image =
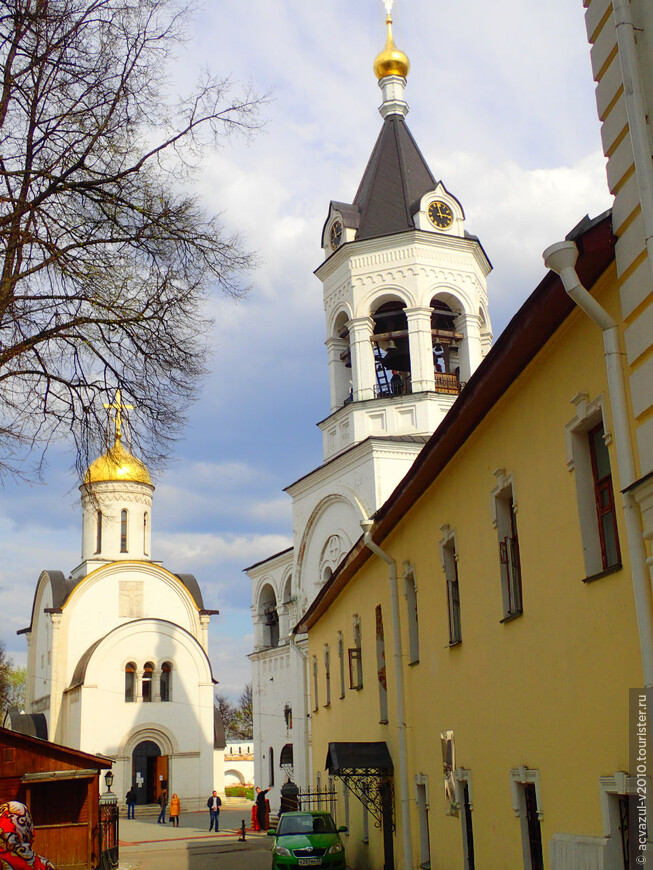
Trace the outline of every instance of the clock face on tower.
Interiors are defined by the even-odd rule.
[[[339,247],[342,242],[343,236],[343,226],[341,222],[337,220],[334,223],[331,228],[330,239],[331,246],[334,251]]]
[[[439,200],[435,200],[428,206],[428,215],[429,219],[433,225],[440,229],[448,229],[453,223],[453,213],[449,205],[444,202]]]

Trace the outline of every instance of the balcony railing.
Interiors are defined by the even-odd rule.
[[[435,392],[453,395],[459,395],[462,386],[456,374],[450,373],[434,372]],[[387,385],[377,383],[374,388],[375,398],[393,398],[413,394],[412,384],[392,385]]]

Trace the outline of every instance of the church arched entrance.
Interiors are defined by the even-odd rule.
[[[156,802],[162,790],[168,787],[168,757],[161,754],[160,748],[153,740],[143,740],[135,748],[132,755],[132,781],[136,787],[137,799],[137,804],[152,804]]]

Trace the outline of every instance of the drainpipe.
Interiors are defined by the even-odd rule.
[[[407,760],[407,748],[403,672],[396,561],[387,554],[372,540],[371,531],[373,524],[371,518],[360,522],[364,535],[364,543],[372,552],[388,564],[391,595],[395,673],[399,753],[399,775],[404,858],[404,870],[413,870],[411,840],[411,833]]]
[[[653,687],[653,634],[650,616],[651,601],[641,514],[632,493],[623,491],[636,480],[635,463],[630,434],[625,382],[621,359],[622,354],[617,323],[582,285],[575,268],[579,250],[573,241],[564,241],[548,247],[543,254],[545,266],[558,274],[568,295],[603,332],[604,350],[615,443],[622,493],[622,500],[630,560],[645,687]]]
[[[301,718],[304,735],[303,745],[305,770],[305,787],[309,787],[311,778],[310,763],[309,735],[308,702],[308,684],[307,673],[308,653],[303,651],[297,644],[294,632],[291,632],[289,636],[291,649],[293,649],[299,657],[301,662],[303,699],[303,705],[304,709]]]
[[[635,31],[630,0],[613,0],[613,8],[617,41],[624,88],[624,97],[629,130],[633,150],[637,184],[644,228],[645,242],[648,254],[648,264],[653,277],[653,165],[651,159],[651,144],[649,138],[648,114],[642,89],[642,77],[636,45]]]

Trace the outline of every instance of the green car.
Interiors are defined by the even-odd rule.
[[[299,867],[319,867],[331,870],[346,870],[344,847],[338,832],[346,832],[347,828],[343,826],[336,829],[332,816],[329,812],[312,811],[310,812],[287,812],[282,815],[277,829],[268,830],[268,836],[275,837],[272,853],[272,870],[282,870]]]

